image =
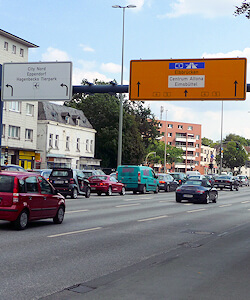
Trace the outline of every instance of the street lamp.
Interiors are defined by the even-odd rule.
[[[145,164],[147,165],[147,160],[150,155],[154,154],[155,157],[156,153],[157,152],[151,152],[149,153],[148,153],[145,160]]]
[[[122,157],[122,136],[123,118],[123,95],[124,94],[120,93],[120,100],[119,119],[119,125],[118,144],[118,149],[117,166],[121,165]],[[121,74],[121,85],[123,85],[123,73],[124,55],[124,29],[125,13],[125,9],[128,8],[134,8],[137,6],[133,5],[122,6],[118,5],[114,5],[111,7],[116,8],[122,8],[123,10],[123,20],[122,39],[122,55]]]
[[[168,110],[166,110],[166,118],[165,133],[165,141],[164,156],[164,173],[166,173],[166,154],[167,156],[166,152],[167,140],[167,114]]]

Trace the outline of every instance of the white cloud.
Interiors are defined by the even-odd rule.
[[[167,13],[163,15],[159,15],[158,18],[163,18],[167,17],[176,18],[185,15],[197,15],[202,16],[208,18],[212,18],[220,16],[233,16],[234,11],[236,6],[241,4],[243,0],[176,0],[170,4],[172,11]]]
[[[42,60],[45,61],[70,61],[70,59],[69,55],[65,52],[61,50],[50,47],[48,47],[46,52],[42,54]]]
[[[94,52],[96,51],[92,48],[86,45],[82,44],[80,44],[80,46],[83,50],[85,52]]]
[[[76,68],[74,70],[73,68],[72,83],[74,85],[80,85],[83,79],[87,79],[89,82],[93,82],[94,79],[97,79],[106,82],[113,80],[113,78],[109,78],[105,75],[100,73],[97,71],[87,71],[82,69]]]
[[[112,63],[102,63],[101,66],[101,70],[105,72],[114,73],[120,73],[121,71],[121,65],[116,64]]]

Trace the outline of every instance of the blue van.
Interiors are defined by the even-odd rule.
[[[143,194],[147,192],[148,191],[153,191],[158,194],[159,188],[159,182],[157,178],[157,176],[152,168],[146,166],[126,165],[122,165],[117,167],[117,177],[118,181],[124,183],[127,191],[133,191],[134,193],[139,192]]]

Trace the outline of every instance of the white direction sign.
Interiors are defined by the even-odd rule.
[[[37,101],[40,100],[58,100],[62,101],[71,100],[72,96],[72,62],[34,62],[32,63],[4,63],[2,70],[2,100],[5,101],[28,100],[29,101],[33,100]]]

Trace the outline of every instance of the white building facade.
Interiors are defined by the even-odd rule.
[[[5,162],[22,165],[25,169],[30,169],[34,167],[36,153],[37,139],[37,121],[38,103],[35,101],[31,102],[21,101],[15,100],[17,101],[7,101],[3,103],[2,130],[2,142],[1,165]],[[0,29],[0,65],[9,62],[28,62],[28,52],[29,48],[36,48],[38,46]]]
[[[40,153],[41,159],[37,168],[69,167],[81,169],[90,168],[95,168],[100,166],[100,160],[94,158],[95,150],[95,135],[96,131],[89,122],[82,111],[72,108],[56,104],[46,101],[39,101],[38,108],[38,124],[37,149]]]
[[[218,172],[218,168],[216,162],[216,149],[208,146],[201,145],[201,161],[200,163],[203,168],[203,173],[206,174],[217,174]],[[210,163],[213,164],[213,169],[210,169],[209,167]]]

